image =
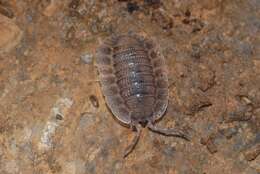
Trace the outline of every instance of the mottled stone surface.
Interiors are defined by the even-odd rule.
[[[18,27],[12,20],[5,16],[0,14],[0,49],[0,53],[3,53],[8,52],[18,45],[20,42],[22,38],[22,32]]]
[[[21,0],[0,1],[0,9],[8,9],[9,14],[4,10],[0,10],[0,14],[23,33],[23,38],[12,37],[8,38],[8,43],[15,43],[9,51],[0,53],[0,174],[87,174],[98,173],[102,174],[121,173],[206,174],[260,174],[260,158],[259,154],[260,132],[260,17],[260,4],[258,0],[239,1],[231,0],[169,0],[161,1],[109,0],[105,1],[83,0],[64,0],[62,4],[57,1]],[[178,138],[160,136],[144,129],[136,149],[126,159],[122,158],[124,150],[133,136],[132,131],[118,124],[106,106],[100,90],[95,63],[95,51],[101,40],[114,33],[124,33],[131,31],[156,39],[169,66],[170,98],[168,109],[164,117],[158,124],[165,127],[184,127],[192,137],[190,143]],[[6,39],[7,35],[0,34],[0,40]],[[5,30],[0,27],[0,32]]]

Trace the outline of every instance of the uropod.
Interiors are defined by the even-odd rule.
[[[147,127],[152,131],[165,135],[180,137],[189,140],[183,131],[176,129],[167,129],[156,126],[156,121],[162,117],[167,109],[168,101],[168,86],[167,67],[163,56],[160,52],[158,44],[156,44],[154,40],[132,33],[127,34],[114,35],[106,39],[97,49],[97,65],[102,91],[107,105],[113,114],[120,122],[129,127],[136,132],[134,138],[130,144],[125,150],[124,157],[131,153],[138,142],[142,128]]]

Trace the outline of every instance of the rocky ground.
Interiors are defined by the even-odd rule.
[[[47,174],[58,173],[65,174],[122,173],[199,174],[260,174],[260,26],[260,0],[141,0],[137,1],[119,0],[0,0],[0,174]],[[169,107],[164,117],[158,124],[165,127],[182,127],[192,136],[190,142],[177,138],[155,134],[145,129],[135,150],[126,159],[122,158],[124,150],[134,135],[131,130],[122,126],[114,119],[106,106],[100,88],[95,63],[95,51],[101,41],[114,33],[125,33],[130,31],[154,38],[160,45],[169,67],[170,95]]]

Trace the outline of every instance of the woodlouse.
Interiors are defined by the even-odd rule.
[[[167,69],[164,58],[160,53],[158,45],[152,40],[133,33],[128,34],[113,36],[104,41],[97,50],[97,67],[99,72],[99,76],[103,94],[107,104],[114,116],[122,123],[128,126],[133,130],[137,132],[131,144],[126,149],[124,156],[126,157],[133,150],[139,139],[142,127],[148,127],[151,131],[163,134],[164,135],[180,137],[189,140],[182,130],[158,128],[154,123],[163,116],[166,110],[168,103],[168,86]]]

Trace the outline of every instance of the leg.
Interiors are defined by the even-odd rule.
[[[183,131],[175,129],[170,129],[160,128],[156,126],[150,122],[148,124],[148,128],[152,131],[157,133],[162,134],[166,136],[173,136],[182,138],[188,141],[189,141],[189,138],[188,137]]]
[[[141,132],[141,128],[140,127],[136,127],[137,132],[134,137],[131,143],[126,149],[124,154],[124,158],[128,156],[133,150],[138,142],[138,141],[140,137]]]

